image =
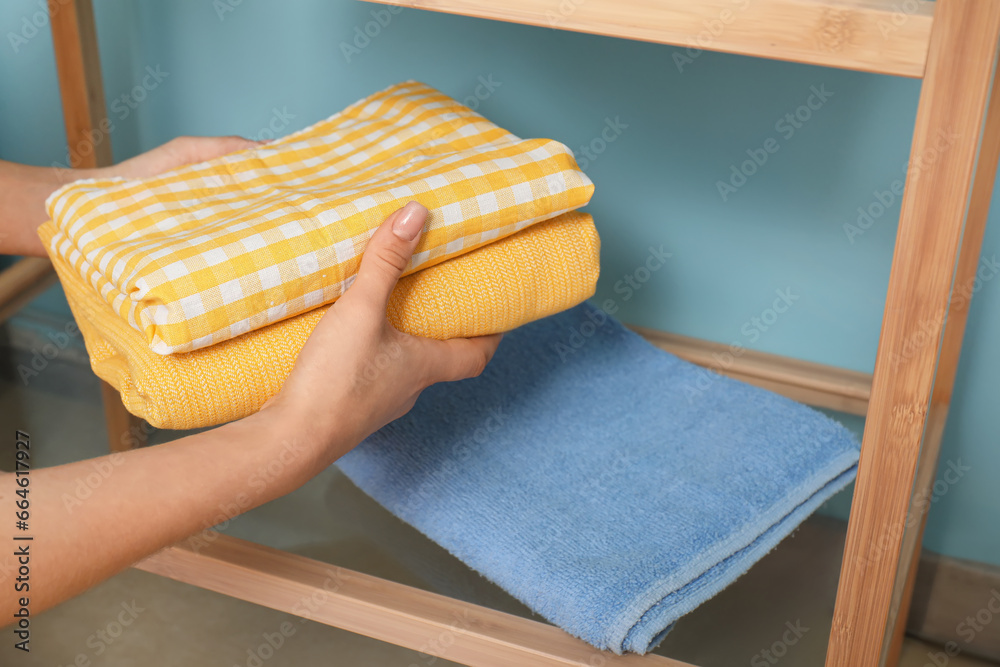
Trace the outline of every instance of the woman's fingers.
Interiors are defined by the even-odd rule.
[[[261,146],[264,142],[255,141],[236,136],[214,137],[204,137],[182,136],[174,139],[151,150],[112,166],[103,168],[103,172],[109,175],[130,178],[140,178],[151,177],[185,165],[205,161],[238,151]]]
[[[263,142],[248,139],[238,136],[206,137],[199,137],[185,136],[173,140],[178,143],[179,163],[186,164],[201,162],[239,151],[260,146]]]
[[[459,338],[442,341],[428,340],[429,374],[429,383],[456,381],[480,375],[493,356],[502,338],[502,333],[471,338]]]
[[[384,316],[390,294],[410,260],[420,238],[428,212],[424,206],[415,201],[411,201],[388,217],[372,236],[364,253],[356,280],[343,298],[359,299],[378,308],[380,313]]]

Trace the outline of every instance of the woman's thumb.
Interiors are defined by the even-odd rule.
[[[384,308],[388,301],[389,295],[406,267],[419,240],[428,212],[424,206],[415,201],[411,201],[388,217],[372,236],[363,255],[357,278],[351,291],[365,292],[368,299],[377,300]]]

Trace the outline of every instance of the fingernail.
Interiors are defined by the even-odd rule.
[[[407,241],[411,241],[419,235],[423,227],[428,210],[418,202],[414,201],[409,201],[398,213],[391,229],[397,237]]]

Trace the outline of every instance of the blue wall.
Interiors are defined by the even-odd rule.
[[[358,2],[235,0],[121,3],[99,0],[96,4],[115,156],[118,160],[181,134],[266,134],[270,126],[284,133],[305,126],[380,88],[408,78],[420,79],[461,100],[475,94],[481,80],[496,82],[491,92],[480,86],[479,111],[519,135],[556,138],[577,151],[598,188],[590,208],[603,235],[601,299],[616,298],[623,320],[868,372],[873,365],[898,213],[898,199],[880,215],[877,195],[903,177],[920,86],[915,81],[710,53],[684,61],[677,48],[409,10],[397,11]],[[934,499],[926,538],[929,548],[952,555],[1000,564],[1000,489],[995,378],[1000,369],[1000,320],[1000,280],[984,281],[974,300],[942,460],[972,467]],[[42,165],[65,160],[64,138],[47,27],[15,48],[11,41],[38,10],[38,0],[9,0],[0,5],[0,156]],[[651,245],[674,253],[669,263],[632,294],[615,284],[642,264]],[[723,198],[718,184],[754,154],[763,165]],[[113,102],[142,82],[148,67],[167,73],[157,87],[131,96],[135,109]],[[864,232],[849,239],[843,225],[856,223],[860,206],[877,214]],[[983,246],[986,259],[1000,251],[1000,225],[992,221]],[[793,303],[775,322],[766,318],[779,290]],[[798,111],[804,122],[781,119]],[[846,497],[831,510],[844,513]],[[52,298],[42,307],[61,308]]]

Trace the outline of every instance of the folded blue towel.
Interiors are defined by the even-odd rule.
[[[429,387],[409,414],[384,427],[338,463],[347,476],[377,501],[552,622],[601,649],[644,653],[657,645],[675,621],[734,581],[855,475],[859,446],[852,433],[826,416],[776,394],[707,371],[657,349],[593,306],[586,304],[508,333],[491,364],[479,378]]]

